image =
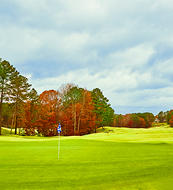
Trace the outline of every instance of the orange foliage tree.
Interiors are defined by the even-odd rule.
[[[42,93],[41,94],[39,98],[40,102],[39,117],[35,124],[36,128],[37,126],[38,133],[40,133],[45,136],[52,136],[57,134],[57,128],[58,120],[57,113],[59,108],[60,102],[59,95],[58,97],[58,92],[54,90],[48,90],[50,91],[45,91]]]
[[[81,135],[91,133],[95,127],[96,114],[94,112],[94,107],[92,101],[91,92],[88,91],[83,89],[79,89],[75,88],[76,89],[69,89],[73,91],[72,92],[65,94],[71,97],[67,97],[66,96],[65,101],[71,100],[68,102],[64,102],[64,105],[63,110],[60,115],[61,115],[62,130],[64,135]]]

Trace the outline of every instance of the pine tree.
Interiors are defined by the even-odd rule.
[[[92,97],[94,104],[94,108],[95,106],[94,112],[95,112],[97,116],[98,126],[102,126],[102,127],[106,125],[112,125],[113,123],[114,115],[114,111],[111,107],[111,106],[108,102],[110,101],[105,97],[104,96],[102,92],[99,88],[95,88],[97,89],[93,89],[92,93]]]
[[[18,122],[19,117],[20,119],[20,114],[22,111],[22,106],[24,105],[23,103],[28,99],[29,95],[30,86],[32,86],[28,83],[28,79],[21,75],[17,74],[12,78],[11,83],[11,87],[10,98],[13,103],[14,101],[15,109],[14,113],[15,115],[15,134],[17,134]]]
[[[0,61],[0,135],[1,135],[2,119],[2,111],[3,107],[2,106],[3,102],[8,100],[9,96],[9,94],[11,87],[11,80],[17,72],[15,68],[7,61],[5,59],[3,62],[1,58]]]

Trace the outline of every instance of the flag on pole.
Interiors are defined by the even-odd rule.
[[[59,123],[57,130],[57,131],[59,135],[57,136],[59,136],[58,149],[58,159],[59,161],[60,148],[60,138],[61,128],[61,124]]]
[[[58,133],[61,133],[61,124],[59,123],[57,130]]]

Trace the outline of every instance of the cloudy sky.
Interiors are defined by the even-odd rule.
[[[161,110],[165,111],[173,108],[173,0],[64,0],[0,0],[0,57],[7,60],[19,70],[24,75],[28,77],[34,88],[40,93],[47,89],[58,89],[63,83],[74,83],[90,90],[97,87],[101,89],[110,102],[116,113],[142,112],[149,111],[155,114]]]

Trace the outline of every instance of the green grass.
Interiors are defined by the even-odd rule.
[[[12,129],[4,127],[3,127],[0,129],[2,130],[1,133],[6,136],[9,136],[10,134],[10,136],[14,134],[15,134],[15,129],[10,130]],[[17,133],[19,133],[19,129],[17,129]]]
[[[131,129],[127,128],[120,128],[106,127],[98,129],[98,131],[99,133],[81,137],[87,139],[110,141],[115,142],[137,142],[137,143],[141,142],[150,143],[148,142],[167,143],[173,143],[173,128],[171,128],[167,126],[164,125],[164,127],[149,128],[150,129],[140,128],[135,128]]]
[[[10,132],[11,130],[7,128],[2,127],[1,129],[2,131],[0,132],[4,135],[10,135]],[[14,133],[13,130],[12,133]]]
[[[28,189],[36,190],[43,189],[71,189],[102,190],[110,189],[115,190],[173,190],[173,129],[169,128],[134,129],[116,128],[116,129],[107,127],[103,129],[99,129],[100,133],[78,137],[61,137],[61,144],[60,161],[58,161],[57,149],[58,139],[57,137],[46,138],[42,137],[32,137],[4,136],[0,137],[0,189],[19,189],[23,190]]]

